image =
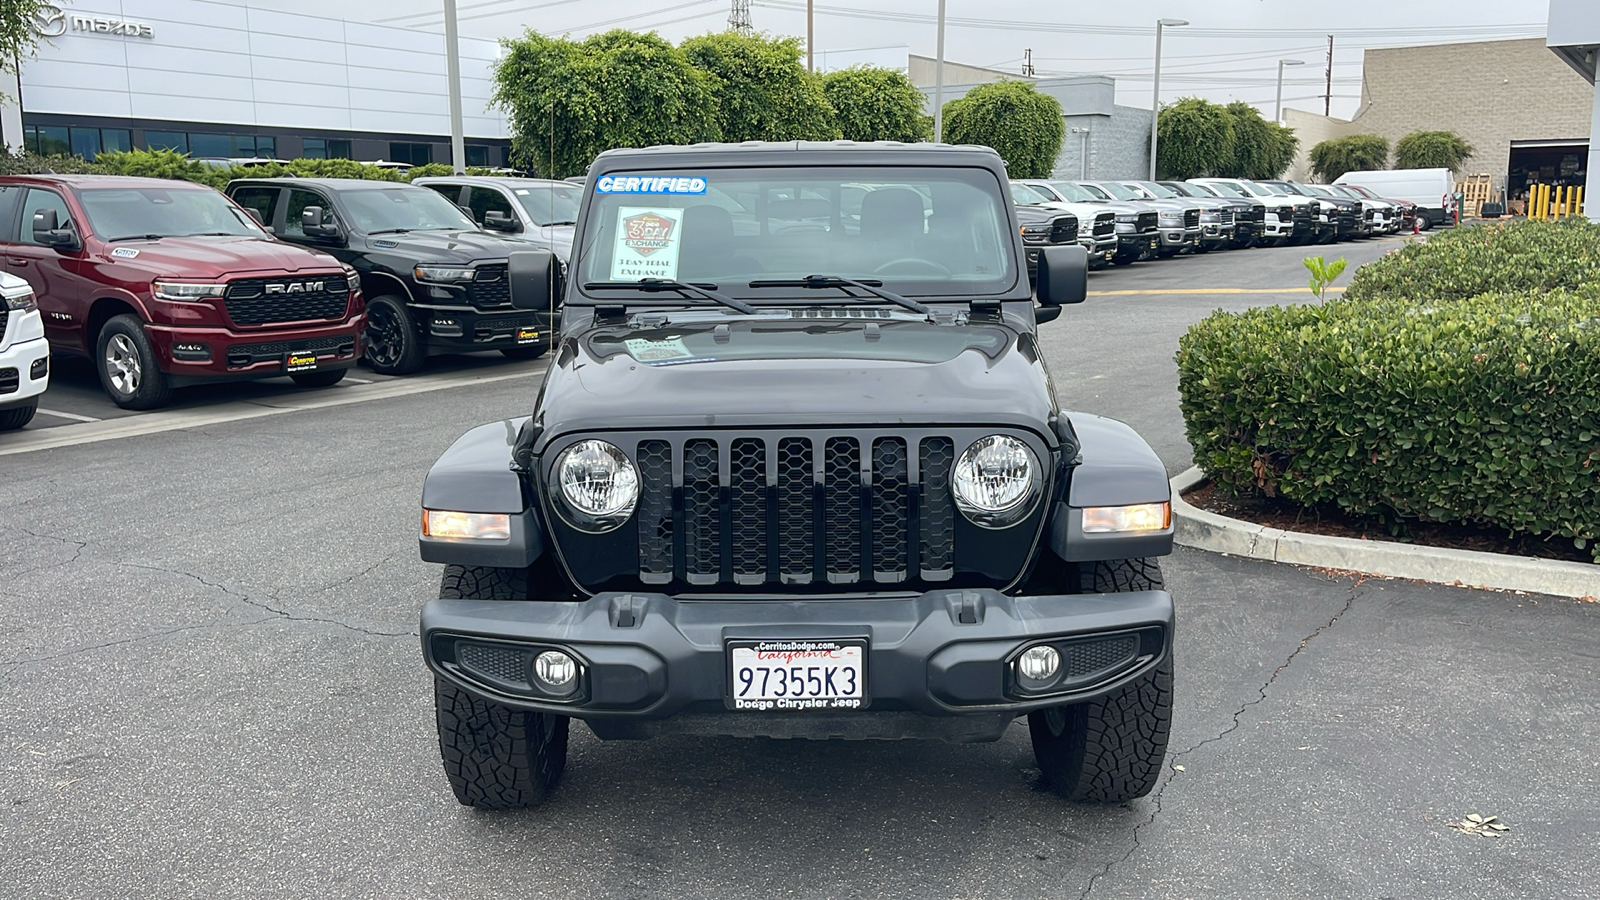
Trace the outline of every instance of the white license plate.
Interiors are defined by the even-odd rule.
[[[864,641],[838,640],[735,641],[729,644],[730,704],[734,710],[780,711],[860,709],[867,705],[865,661],[866,645]]]

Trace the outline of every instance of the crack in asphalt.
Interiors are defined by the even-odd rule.
[[[181,626],[152,633],[124,638],[99,644],[76,648],[67,652],[45,656],[1,661],[0,666],[6,667],[0,674],[0,678],[8,677],[22,667],[33,664],[59,660],[94,651],[111,647],[157,640],[173,635],[189,631],[214,629],[219,630],[251,626],[273,621],[278,621],[276,617],[269,616],[247,622],[229,623],[224,624],[212,623]]]
[[[36,532],[26,529],[20,529],[21,533],[37,538],[54,541],[75,546],[73,557],[62,563],[51,562],[13,573],[8,573],[8,577],[17,578],[58,566],[70,566],[78,561],[87,547],[87,543],[70,538]]]
[[[351,583],[370,574],[383,564],[392,560],[402,552],[397,550],[387,554],[357,574],[336,581],[316,589],[320,593]]]
[[[379,637],[417,637],[417,632],[385,632],[372,630],[333,619],[307,616],[296,616],[285,610],[255,599],[248,595],[240,593],[224,585],[210,581],[192,572],[134,563],[121,563],[130,567],[188,577],[202,584],[215,589],[246,604],[270,613],[285,621],[321,623],[333,625],[365,635]],[[278,598],[267,595],[277,602]]]
[[[1164,763],[1166,773],[1150,796],[1153,808],[1148,817],[1133,828],[1131,845],[1125,854],[1111,861],[1091,876],[1078,900],[1087,900],[1097,881],[1118,865],[1130,859],[1140,847],[1139,832],[1155,821],[1162,811],[1164,791],[1178,772],[1173,767],[1184,757],[1208,745],[1219,741],[1240,727],[1244,711],[1266,700],[1268,690],[1282,672],[1286,670],[1314,639],[1332,627],[1351,610],[1356,599],[1360,596],[1359,587],[1366,580],[1363,576],[1350,585],[1349,594],[1342,608],[1329,619],[1299,641],[1297,646],[1257,689],[1258,695],[1244,702],[1232,715],[1232,722],[1217,734],[1176,753],[1169,753]]]

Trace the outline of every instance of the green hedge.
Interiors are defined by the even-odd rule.
[[[343,159],[298,159],[282,164],[274,163],[247,166],[213,167],[171,150],[104,151],[92,162],[73,156],[0,155],[0,174],[39,173],[43,172],[105,174],[163,178],[195,182],[221,189],[232,179],[289,176],[324,178],[348,178],[402,182],[425,176],[450,175],[454,170],[449,164],[437,163],[414,167],[404,172]],[[489,174],[490,170],[468,168],[468,174]]]
[[[1538,293],[1559,289],[1580,290],[1589,285],[1600,285],[1600,226],[1580,217],[1553,222],[1539,221],[1492,223],[1437,232],[1425,242],[1414,242],[1358,269],[1344,296],[1351,300],[1402,298],[1420,301],[1457,300],[1491,292]]]
[[[1501,527],[1512,533],[1561,535],[1600,553],[1600,400],[1600,289],[1581,294],[1489,295],[1447,303],[1418,304],[1405,300],[1335,301],[1320,305],[1259,308],[1236,314],[1219,311],[1196,325],[1181,339],[1178,360],[1182,411],[1196,460],[1221,489],[1239,496],[1278,496],[1305,505],[1334,505],[1355,515],[1376,517],[1398,527],[1407,519]],[[1443,257],[1455,256],[1455,247],[1428,242]]]

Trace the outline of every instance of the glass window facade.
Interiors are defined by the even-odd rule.
[[[302,157],[312,159],[351,159],[351,144],[350,140],[314,138],[304,138],[302,142]]]
[[[489,167],[489,147],[482,145],[466,145],[465,150],[466,159],[465,164],[470,167]]]
[[[432,145],[421,143],[390,142],[390,161],[409,163],[413,165],[425,165],[432,162]]]

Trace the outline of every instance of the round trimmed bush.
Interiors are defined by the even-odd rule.
[[[1406,519],[1500,527],[1512,534],[1560,535],[1600,555],[1600,390],[1600,289],[1584,293],[1494,294],[1447,302],[1376,299],[1214,313],[1181,338],[1178,356],[1181,406],[1196,461],[1221,489],[1237,496],[1278,496],[1303,505],[1329,505],[1396,524]],[[1406,264],[1425,272],[1437,262],[1415,251]],[[1450,258],[1459,248],[1430,241],[1425,249]],[[1572,230],[1550,233],[1564,239],[1579,232]]]

